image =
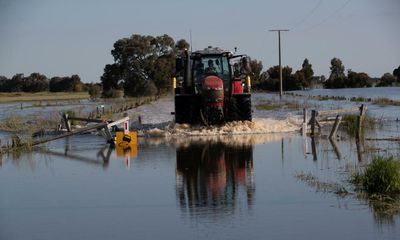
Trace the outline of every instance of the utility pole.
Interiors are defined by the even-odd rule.
[[[282,75],[281,57],[281,39],[280,35],[281,31],[290,31],[287,29],[273,29],[268,31],[274,32],[278,32],[279,49],[279,71],[280,87],[280,98],[281,98],[283,94],[283,90]]]

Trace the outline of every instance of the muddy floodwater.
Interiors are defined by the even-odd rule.
[[[400,213],[384,214],[372,204],[358,195],[348,180],[351,173],[369,163],[373,155],[400,157],[400,144],[396,142],[377,142],[365,141],[361,145],[349,138],[340,139],[335,145],[323,137],[313,142],[296,131],[276,133],[277,128],[272,128],[271,132],[254,134],[215,134],[199,136],[176,136],[159,130],[157,136],[150,135],[139,137],[138,147],[124,153],[108,147],[103,137],[88,134],[75,136],[51,142],[29,153],[16,153],[3,155],[0,159],[0,239],[205,239],[400,239]],[[389,123],[380,127],[379,131],[393,137],[400,136],[400,124],[393,120],[393,112]],[[170,112],[171,103],[160,103],[136,110],[142,113],[156,111],[161,106],[165,112]],[[297,175],[311,175],[326,185],[311,184],[298,178]],[[255,112],[256,119],[265,118],[269,112]],[[293,128],[296,121],[291,119],[288,124]],[[279,120],[283,113],[277,113],[275,118]],[[266,124],[279,124],[272,121],[262,122]],[[254,99],[264,97],[259,93]],[[160,119],[165,122],[166,115]]]

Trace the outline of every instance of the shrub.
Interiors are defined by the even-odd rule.
[[[347,134],[351,137],[355,137],[357,133],[357,127],[358,127],[357,123],[358,119],[358,115],[345,115],[342,120],[342,124],[343,128]],[[362,126],[361,130],[361,134],[364,135],[367,130],[370,130],[375,129],[375,124],[376,126],[374,119],[366,115],[363,118]]]
[[[373,193],[388,194],[400,193],[400,163],[392,158],[375,157],[370,165],[367,166],[363,173],[359,174],[354,177],[354,181],[360,183],[368,193],[373,194]]]

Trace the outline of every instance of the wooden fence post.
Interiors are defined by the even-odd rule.
[[[65,125],[66,128],[68,132],[71,132],[71,124],[68,118],[68,114],[67,113],[63,113],[63,115],[62,115]]]
[[[304,136],[306,136],[307,132],[307,109],[305,108],[303,108],[303,119],[302,134]]]
[[[311,143],[313,158],[314,161],[317,161],[318,160],[316,148],[316,141],[314,136],[312,136],[311,139]]]
[[[315,132],[316,118],[316,110],[312,110],[311,119],[311,136],[315,136]]]
[[[337,157],[340,160],[342,157],[338,146],[337,145],[336,139],[334,139],[330,138],[329,140]]]
[[[337,131],[342,118],[340,115],[337,115],[334,123],[333,127],[329,136],[330,139],[336,138],[337,134]]]
[[[356,138],[359,139],[361,138],[362,132],[362,124],[364,117],[366,108],[363,103],[360,108],[360,114],[357,118],[357,131]]]

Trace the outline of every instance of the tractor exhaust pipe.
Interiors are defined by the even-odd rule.
[[[186,87],[190,87],[192,86],[191,69],[191,63],[190,54],[189,50],[185,49],[185,53],[187,61],[186,62],[186,77],[185,75],[186,81],[185,81],[186,83]]]

